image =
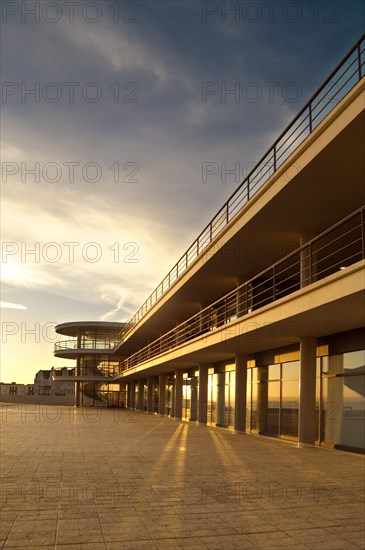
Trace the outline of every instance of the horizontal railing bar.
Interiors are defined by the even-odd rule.
[[[353,77],[357,74],[357,70],[354,71],[354,72],[341,87],[337,90],[336,94],[340,94],[339,93]],[[328,106],[329,102],[315,115],[317,116],[311,118],[313,122],[325,109]],[[319,105],[319,104],[320,103],[316,104]],[[344,74],[346,74],[345,72]]]
[[[338,255],[339,252],[348,248],[350,245],[346,245],[342,247],[322,258],[316,261],[314,261],[312,265],[315,266],[326,261],[330,258],[335,255]],[[357,242],[361,242],[361,239],[357,239],[356,241],[351,242],[351,247],[352,246]]]
[[[312,113],[317,107],[326,97],[337,84],[341,79],[351,68],[357,61],[358,60],[357,55],[354,59],[341,75],[338,76],[338,77],[326,91],[324,95],[319,98],[319,102],[312,107]],[[357,66],[356,69],[354,73],[352,74],[350,78],[357,72]],[[341,90],[338,90],[334,93],[336,94]]]
[[[337,266],[341,266],[344,262],[351,260],[350,259],[355,257],[362,253],[360,251],[348,257],[343,260],[337,262],[326,268],[316,272],[315,276],[317,277],[326,272],[332,270]]]

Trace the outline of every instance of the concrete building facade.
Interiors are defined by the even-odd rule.
[[[129,322],[122,327],[108,353],[109,361],[117,363],[110,382],[124,385],[127,407],[191,422],[228,429],[238,433],[251,433],[292,440],[302,447],[318,444],[359,451],[365,450],[365,352],[364,323],[365,237],[364,182],[365,40],[363,36],[340,63],[270,148]],[[66,346],[57,343],[56,355],[65,356]]]

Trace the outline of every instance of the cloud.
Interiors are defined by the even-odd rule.
[[[12,309],[23,310],[27,310],[27,307],[21,304],[18,304],[9,302],[5,302],[1,301],[0,304],[0,308],[3,309]]]
[[[223,25],[219,13],[202,24],[202,3],[177,1],[173,2],[139,2],[138,24],[113,23],[113,9],[105,9],[101,21],[91,25],[77,16],[74,23],[24,23],[14,17],[3,27],[3,80],[25,85],[29,89],[52,82],[58,83],[62,92],[60,100],[52,103],[40,93],[39,102],[31,94],[22,99],[20,92],[2,102],[3,162],[17,163],[19,171],[2,183],[3,237],[8,255],[1,268],[7,290],[4,299],[16,306],[5,312],[10,317],[64,321],[85,317],[128,321],[239,184],[233,175],[223,182],[220,173],[202,183],[202,163],[211,162],[231,168],[239,161],[242,169],[260,158],[306,100],[316,79],[321,80],[356,39],[362,20],[362,3],[338,2],[337,23],[326,22],[327,9],[325,5],[318,12],[319,21],[314,23],[312,8],[303,9],[303,17],[298,24],[283,21],[281,7],[276,8],[277,17],[270,24],[264,16],[256,23],[236,22],[231,15]],[[231,94],[222,100],[221,85],[231,89],[237,81],[241,86],[248,82],[256,82],[264,93],[259,102],[248,102],[242,95],[237,103]],[[296,81],[305,92],[299,103],[288,103],[282,95],[283,84]],[[81,91],[87,82],[96,82],[102,90],[101,100],[94,103],[86,100]],[[57,163],[62,169],[61,180],[51,183],[41,175],[46,163]],[[89,162],[98,163],[102,171],[101,179],[92,183],[83,177],[82,168]],[[124,85],[129,82],[138,83],[138,102],[126,103]],[[125,166],[131,161],[138,165],[137,182],[127,183]],[[219,91],[202,102],[203,82],[216,82]],[[279,81],[275,102],[269,102],[264,82]],[[29,170],[40,163],[41,179],[37,183],[31,174],[22,178],[21,163]],[[77,82],[74,102],[69,102],[66,83]],[[65,163],[77,162],[74,181],[70,181]],[[122,96],[116,101],[111,86],[118,82]],[[119,165],[120,182],[115,183],[111,166]]]

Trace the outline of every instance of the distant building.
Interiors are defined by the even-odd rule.
[[[65,367],[57,368],[52,367],[50,370],[39,370],[35,376],[34,383],[34,395],[53,396],[71,396],[75,394],[75,383],[73,378],[74,374],[74,369]]]
[[[34,395],[34,384],[17,384],[16,382],[6,383],[0,382],[0,395]]]

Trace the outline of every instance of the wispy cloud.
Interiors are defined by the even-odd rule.
[[[270,22],[263,3],[260,21],[248,23],[243,17],[237,23],[231,15],[224,24],[219,13],[202,22],[202,3],[181,1],[167,2],[143,2],[136,0],[139,7],[138,22],[133,24],[113,23],[113,10],[105,9],[101,20],[93,25],[82,19],[79,8],[74,22],[35,23],[31,16],[25,23],[15,16],[3,25],[3,80],[23,84],[30,90],[40,87],[40,96],[15,94],[2,103],[2,162],[15,163],[18,172],[2,182],[2,219],[3,257],[2,274],[6,289],[2,307],[10,322],[65,321],[84,317],[128,321],[237,186],[234,175],[224,183],[218,178],[202,182],[202,162],[209,162],[244,165],[257,161],[305,100],[295,104],[286,101],[281,92],[286,83],[296,81],[307,94],[316,77],[331,69],[362,30],[362,4],[358,2],[339,2],[336,23],[325,22],[326,8],[319,9],[319,21],[314,21],[312,7],[302,9],[303,16],[298,23],[283,20],[281,8],[275,9],[275,20]],[[229,90],[237,83],[241,86],[252,81],[262,88],[264,96],[256,103],[221,95],[222,82]],[[137,102],[116,101],[111,86],[117,82],[122,92],[124,83],[135,82],[138,86]],[[62,179],[52,184],[41,174],[47,163],[57,163],[62,169]],[[82,168],[89,162],[98,163],[102,171],[101,179],[93,183],[82,176]],[[95,82],[103,92],[99,102],[90,102],[82,95],[83,86]],[[52,82],[58,84],[62,93],[59,101],[48,101],[44,86]],[[130,183],[123,180],[128,162],[138,165],[138,182]],[[205,102],[201,99],[203,82],[215,82],[218,91]],[[269,102],[264,84],[268,81],[278,81],[276,101]],[[65,163],[78,162],[74,181],[70,181]],[[9,355],[9,368],[20,363],[15,345]],[[69,102],[66,83],[76,82],[74,102]],[[122,181],[115,183],[111,167],[118,162]],[[51,361],[52,350],[48,342],[43,368]],[[36,181],[31,172],[38,162],[40,167],[40,181]],[[29,174],[22,178],[22,163]]]
[[[0,308],[3,309],[9,309],[26,310],[27,308],[27,307],[21,304],[19,304],[8,302],[1,301],[0,304]]]

